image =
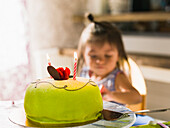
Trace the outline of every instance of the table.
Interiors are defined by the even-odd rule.
[[[8,119],[9,113],[12,112],[15,107],[20,106],[23,104],[23,100],[19,100],[14,102],[16,104],[12,104],[12,101],[0,101],[0,127],[3,128],[21,128],[21,127],[14,124]]]
[[[17,100],[19,101],[14,101],[14,104],[12,104],[12,101],[0,101],[0,127],[3,128],[22,128],[22,126],[20,126],[11,122],[9,119],[10,117],[9,115],[14,112],[14,111],[18,109],[23,108],[23,100]],[[115,126],[118,127],[123,127],[128,128],[133,125],[134,121],[135,123],[136,118],[135,114],[130,114],[130,116],[125,118],[120,119],[115,121],[109,121],[101,120],[94,122],[94,123],[82,126],[78,126],[77,128],[100,128],[106,126],[110,127],[109,128],[113,127],[115,128]],[[104,109],[117,111],[119,112],[130,111],[130,110],[123,106],[113,103],[104,101],[103,103],[104,105]],[[75,126],[74,128],[76,128]]]

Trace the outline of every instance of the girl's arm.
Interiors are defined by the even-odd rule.
[[[113,101],[124,104],[136,104],[141,102],[142,98],[138,91],[133,87],[124,73],[120,73],[116,76],[115,83],[115,87],[116,91],[110,91],[105,88],[104,92],[103,99],[107,101]]]

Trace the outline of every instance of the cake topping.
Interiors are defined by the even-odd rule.
[[[70,69],[67,67],[66,66],[65,71],[63,67],[60,67],[56,69],[58,72],[61,78],[61,80],[67,80],[69,77],[70,73]]]
[[[60,80],[60,76],[57,70],[52,66],[48,66],[47,69],[50,75],[56,80]]]
[[[66,80],[69,78],[70,72],[70,70],[67,66],[65,69],[62,67],[60,67],[56,69],[52,66],[48,66],[47,69],[49,73],[54,79],[55,80]]]

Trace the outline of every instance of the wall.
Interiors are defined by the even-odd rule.
[[[58,50],[58,48],[69,47],[74,48],[78,47],[77,46],[79,35],[81,31],[84,26],[81,24],[75,24],[72,19],[73,15],[78,14],[84,14],[86,7],[86,0],[74,0],[74,2],[69,0],[28,0],[28,12],[29,26],[30,44],[31,50],[30,55],[31,53],[31,58],[32,72],[33,80],[42,76],[42,70],[46,70],[46,65],[47,63],[46,56],[47,52],[51,58],[51,62],[58,61],[53,59],[53,58],[57,58]],[[58,63],[60,62],[55,62]]]
[[[147,99],[147,108],[150,109],[155,109],[166,108],[170,108],[170,83],[161,82],[157,81],[146,80],[147,88],[148,92]],[[170,121],[170,111],[165,111],[167,112],[152,113],[148,114],[149,116],[159,119],[167,121]]]
[[[156,55],[169,56],[170,58],[170,34],[169,34],[165,36],[157,34],[153,35],[155,34],[150,34],[140,35],[134,34],[132,35],[124,35],[123,37],[126,51],[128,52],[147,54]]]

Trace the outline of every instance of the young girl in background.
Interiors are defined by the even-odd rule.
[[[125,105],[128,104],[136,104],[141,102],[142,98],[138,91],[132,86],[130,76],[130,66],[129,64],[127,55],[124,48],[122,39],[120,31],[114,26],[111,23],[107,22],[96,22],[91,14],[88,14],[87,18],[91,22],[83,31],[80,38],[78,50],[78,74],[83,77],[89,78],[96,82],[98,85],[100,89],[102,96],[103,100],[114,102]],[[147,124],[150,122],[148,121],[153,121],[153,118],[149,117],[150,116],[137,115],[137,119],[134,125],[142,125]],[[124,68],[126,62],[127,65],[128,63],[129,70],[129,74],[127,75],[124,73],[126,72]]]
[[[128,62],[127,55],[124,49],[123,43],[120,31],[118,29],[108,22],[98,22],[94,21],[93,16],[89,13],[88,18],[91,22],[84,30],[81,35],[79,44],[78,53],[78,71],[80,74],[80,76],[84,77],[89,78],[96,82],[101,90],[103,100],[115,102],[122,104],[136,104],[140,102],[141,102],[141,96],[137,90],[132,86],[130,81],[129,80],[129,79],[124,72],[124,63],[130,64]]]

